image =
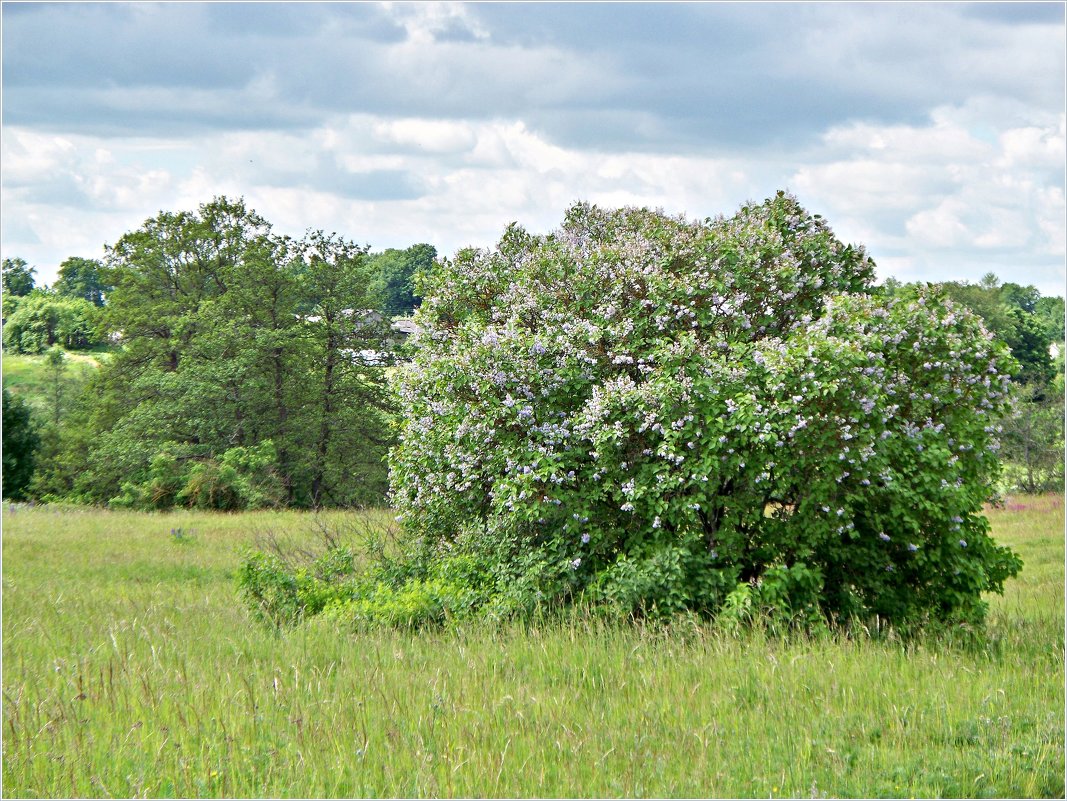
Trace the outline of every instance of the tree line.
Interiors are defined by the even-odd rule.
[[[5,263],[5,349],[16,352],[49,352],[48,347],[91,347],[110,343],[101,368],[58,418],[36,422],[35,468],[29,481],[17,469],[4,475],[4,495],[142,508],[165,508],[176,505],[223,510],[281,505],[305,507],[381,504],[387,487],[385,456],[391,441],[391,405],[384,381],[388,358],[398,345],[391,317],[410,313],[418,302],[412,276],[432,264],[437,254],[429,244],[377,253],[335,234],[312,230],[299,240],[275,234],[269,223],[243,203],[222,197],[203,205],[196,212],[161,213],[108,247],[103,263],[68,259],[54,288],[36,290],[25,262]],[[84,310],[89,335],[68,341],[63,325],[49,326],[38,310],[46,307]],[[5,415],[18,404],[5,395]]]
[[[44,354],[44,400],[33,414],[20,397],[4,389],[4,497],[67,501],[139,508],[165,508],[176,505],[221,509],[366,505],[384,503],[388,487],[385,457],[395,441],[394,403],[386,385],[389,356],[400,346],[391,319],[411,314],[420,302],[415,278],[433,269],[438,254],[428,243],[375,253],[338,235],[312,230],[299,240],[274,233],[270,224],[242,201],[219,197],[191,212],[162,212],[109,246],[102,261],[74,257],[64,261],[51,288],[35,285],[35,270],[19,257],[3,261],[3,346],[8,354]],[[988,275],[978,283],[944,282],[937,284],[951,299],[979,314],[988,330],[1012,349],[1016,406],[999,421],[1010,485],[1033,492],[1063,485],[1063,379],[1064,299]],[[73,379],[67,352],[92,350],[104,364],[86,384]],[[888,280],[873,292],[915,298],[925,285]]]

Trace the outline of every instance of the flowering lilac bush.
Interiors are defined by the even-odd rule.
[[[909,302],[881,300],[873,290],[874,267],[862,248],[843,245],[819,217],[808,214],[786,193],[744,208],[732,218],[695,222],[638,209],[612,211],[577,204],[557,232],[538,237],[512,225],[494,251],[467,250],[423,276],[412,359],[396,373],[403,419],[391,463],[393,502],[416,543],[403,571],[374,579],[374,592],[430,599],[409,609],[411,621],[469,614],[513,614],[578,600],[627,614],[667,615],[686,610],[708,616],[753,609],[792,620],[981,620],[983,592],[998,591],[1021,564],[1014,554],[993,542],[981,511],[998,468],[993,422],[1005,405],[1010,359],[974,316],[931,293]],[[332,608],[364,620],[375,616],[364,579]]]

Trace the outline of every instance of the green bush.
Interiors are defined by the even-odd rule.
[[[218,460],[207,458],[194,459],[183,453],[184,449],[171,444],[152,458],[146,478],[140,482],[128,481],[123,483],[121,493],[108,502],[117,508],[166,509],[180,504],[192,508],[231,511],[274,507],[281,503],[284,491],[274,469],[277,457],[272,441],[267,440],[256,446],[228,448]]]
[[[1005,407],[1013,362],[975,316],[931,289],[904,300],[873,295],[874,266],[861,248],[841,244],[823,220],[783,193],[726,219],[693,222],[641,209],[609,211],[578,204],[558,231],[538,237],[512,225],[494,251],[464,251],[422,276],[413,359],[395,372],[403,422],[391,461],[392,498],[412,539],[444,566],[469,557],[484,575],[477,585],[437,580],[441,566],[394,577],[380,593],[356,592],[364,616],[423,615],[428,621],[448,617],[453,605],[475,615],[511,615],[582,603],[630,615],[715,614],[750,604],[758,615],[791,621],[884,619],[897,624],[983,619],[983,592],[997,591],[1021,566],[1016,555],[992,542],[982,510],[998,471],[994,422]]]
[[[321,613],[334,620],[355,626],[374,626],[383,624],[401,627],[416,627],[467,618],[485,601],[477,565],[465,559],[437,559],[415,566],[418,561],[413,555],[397,564],[384,559],[372,563],[360,571],[356,570],[352,550],[339,545],[330,548],[307,566],[293,568],[275,554],[250,552],[243,561],[238,576],[238,591],[259,618],[276,626],[288,626]],[[402,577],[396,569],[400,563],[404,565]]]

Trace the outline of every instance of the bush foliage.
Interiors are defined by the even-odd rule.
[[[873,294],[874,266],[862,248],[843,245],[820,217],[806,213],[792,196],[781,194],[727,218],[696,222],[639,209],[612,211],[577,204],[557,232],[538,237],[513,224],[492,251],[467,250],[422,277],[413,360],[397,372],[403,422],[390,467],[394,501],[414,542],[405,569],[374,585],[393,600],[414,595],[426,621],[468,614],[512,614],[579,600],[617,612],[656,616],[688,611],[707,616],[753,610],[790,620],[981,621],[983,592],[997,591],[1022,565],[1014,553],[992,542],[982,510],[998,470],[994,422],[1006,407],[1012,360],[975,316],[932,289],[905,300]],[[364,616],[374,607],[366,578],[355,577],[338,598]]]
[[[277,453],[272,441],[267,440],[253,447],[234,447],[223,452],[219,458],[193,458],[177,446],[171,445],[152,458],[147,477],[141,482],[128,481],[123,483],[121,494],[111,500],[110,505],[119,508],[134,508],[143,510],[166,509],[179,505],[201,509],[231,511],[276,507],[282,505],[284,489],[277,473]]]

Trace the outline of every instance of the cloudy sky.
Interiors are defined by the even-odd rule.
[[[414,4],[210,3],[60,4],[2,3],[2,254],[26,258],[48,283],[66,256],[102,257],[103,247],[160,210],[191,209],[219,194],[242,196],[283,234],[319,227],[380,249],[430,241],[445,256],[466,245],[491,246],[511,220],[537,232],[553,229],[576,199],[610,206],[647,205],[695,217],[714,216],[787,187],[809,210],[825,215],[841,239],[867,244],[882,274],[904,280],[977,279],[987,272],[1062,295],[1065,272],[1065,24],[1063,3],[947,4]]]

